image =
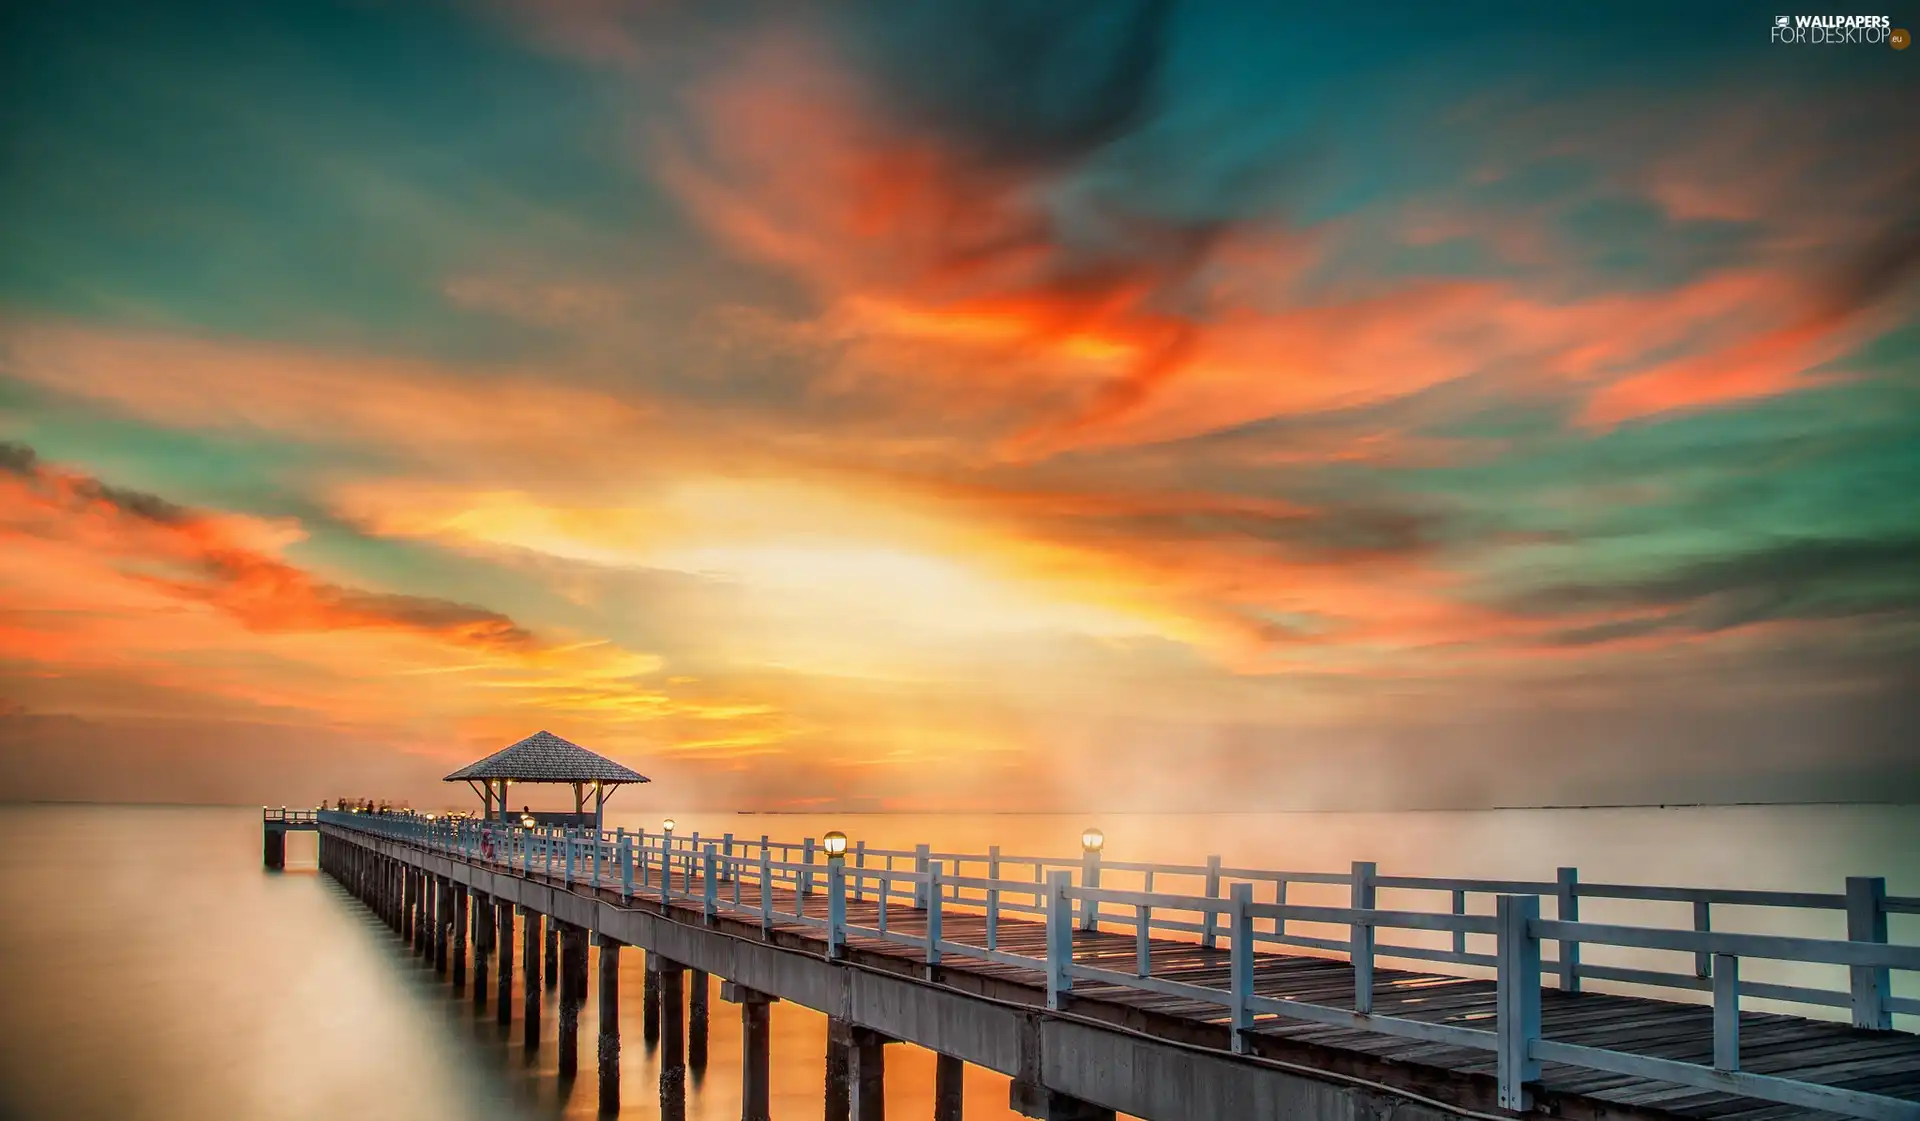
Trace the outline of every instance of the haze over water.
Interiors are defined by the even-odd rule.
[[[282,1120],[595,1117],[592,1041],[598,1029],[593,999],[582,1009],[582,1075],[569,1084],[555,1077],[555,1011],[548,993],[543,1046],[530,1060],[522,1050],[516,954],[516,1023],[505,1033],[417,959],[357,901],[315,870],[312,835],[293,836],[286,873],[262,870],[257,809],[16,804],[0,811],[0,985],[9,1007],[0,1020],[0,1119],[113,1118],[191,1121],[258,1116]],[[1102,817],[1112,859],[1203,860],[1208,852],[1257,867],[1330,871],[1354,859],[1376,859],[1383,873],[1547,877],[1558,864],[1578,865],[1583,880],[1838,891],[1846,874],[1885,874],[1890,894],[1920,894],[1920,814],[1908,805],[1471,812]],[[1082,816],[776,816],[680,814],[680,830],[795,839],[837,826],[875,846],[905,847],[918,840],[971,852],[997,842],[1010,854],[1059,856],[1074,851]],[[825,1018],[784,1003],[773,1008],[773,1115],[790,1120],[821,1112]],[[688,1079],[686,1116],[694,1121],[728,1121],[739,1116],[737,1008],[719,1001],[716,978],[710,1001],[710,1062],[703,1077]],[[622,974],[624,1118],[659,1117],[658,1071],[640,1036],[641,957],[629,951]],[[931,1111],[932,1054],[905,1045],[888,1048],[888,1112],[899,1119]],[[1720,908],[1715,926],[1839,935],[1837,915],[1771,916]],[[1006,1078],[970,1068],[966,1117],[1008,1118]],[[1894,939],[1912,939],[1911,916],[1895,916]],[[1640,916],[1684,923],[1673,909]],[[1583,917],[1611,917],[1590,901]]]

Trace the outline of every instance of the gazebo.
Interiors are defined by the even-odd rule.
[[[444,781],[464,781],[483,797],[484,817],[494,818],[496,804],[500,820],[508,820],[507,786],[512,783],[570,784],[575,795],[575,818],[584,818],[589,787],[594,799],[593,824],[596,829],[602,827],[605,802],[615,786],[650,782],[648,778],[616,762],[547,731],[542,730],[448,775]]]

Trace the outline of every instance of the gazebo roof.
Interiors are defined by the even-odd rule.
[[[608,785],[646,783],[649,779],[626,767],[545,730],[542,730],[450,774],[443,781],[509,779],[519,782],[570,784],[596,782]]]

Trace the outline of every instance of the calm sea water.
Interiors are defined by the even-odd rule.
[[[0,813],[0,1118],[227,1119],[589,1118],[597,1114],[591,1040],[597,1028],[591,999],[584,1010],[582,1077],[556,1078],[551,1005],[544,1047],[525,1055],[517,1023],[504,1031],[425,968],[367,910],[314,870],[314,837],[293,836],[286,873],[261,869],[258,809],[12,805]],[[1814,806],[1459,813],[1117,816],[1100,819],[1111,858],[1202,862],[1208,853],[1258,867],[1330,871],[1369,858],[1386,874],[1550,878],[1556,865],[1579,866],[1583,880],[1839,891],[1847,874],[1885,874],[1892,894],[1920,895],[1920,808]],[[1082,816],[765,816],[680,813],[679,830],[794,839],[838,828],[877,847],[939,846],[1048,856],[1076,852]],[[773,1007],[774,1115],[785,1118],[817,1117],[822,1109],[825,1018],[785,1003]],[[698,1121],[738,1118],[738,1010],[720,1001],[713,982],[709,1069],[688,1081],[687,1116]],[[659,1117],[658,1070],[639,1037],[641,969],[637,954],[623,971],[625,1118]],[[907,1119],[930,1112],[933,1056],[903,1045],[888,1050],[888,1112]],[[1839,936],[1836,915],[1724,911],[1714,917],[1720,927]],[[972,1069],[967,1086],[967,1118],[1008,1118],[1006,1079]],[[1606,912],[1592,902],[1583,918],[1686,922],[1674,909]],[[1894,916],[1895,940],[1920,940],[1913,916]]]

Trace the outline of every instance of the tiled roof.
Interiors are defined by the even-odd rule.
[[[597,782],[609,784],[644,783],[650,780],[628,768],[549,732],[543,730],[446,776],[445,781],[504,779],[526,782],[560,783]]]

